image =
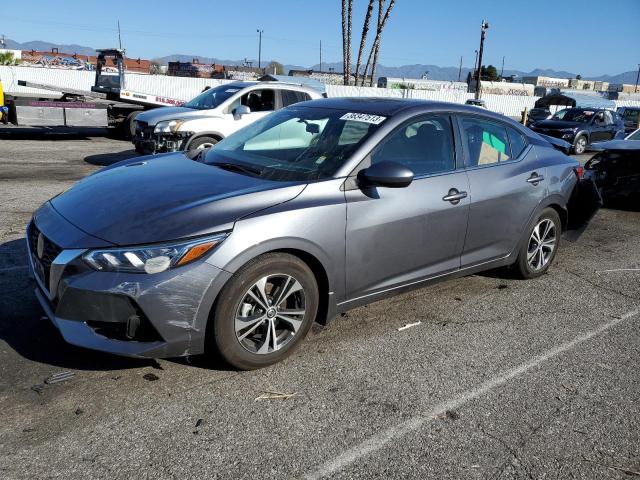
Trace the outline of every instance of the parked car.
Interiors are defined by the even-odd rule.
[[[624,126],[622,121],[616,113],[608,110],[581,108],[567,108],[559,111],[549,119],[537,122],[530,127],[535,132],[563,139],[573,144],[574,153],[582,154],[592,142],[624,137]]]
[[[543,138],[504,116],[462,105],[401,99],[335,98],[300,103],[278,111],[233,134],[188,162],[183,152],[124,160],[93,174],[41,206],[27,227],[27,245],[38,298],[46,313],[69,343],[118,354],[146,357],[166,357],[199,354],[213,347],[231,364],[240,369],[259,368],[284,359],[301,342],[315,320],[324,324],[338,313],[410,289],[488,269],[509,266],[524,279],[545,275],[556,256],[562,231],[575,227],[574,219],[587,218],[597,207],[580,200],[582,191],[590,186],[579,179],[579,163],[555,149]]]
[[[585,176],[592,179],[596,184],[605,203],[624,201],[630,207],[640,208],[640,140],[640,130],[635,132],[636,138],[630,138],[623,140],[615,140],[593,144],[598,153],[585,164]]]
[[[136,117],[135,132],[132,141],[138,153],[145,154],[202,149],[209,147],[236,131],[277,110],[295,103],[323,97],[320,92],[309,87],[278,82],[234,82],[205,90],[195,98],[179,107],[163,107],[143,112]]]
[[[475,106],[478,107],[487,109],[485,100],[477,99],[469,99],[465,101],[465,105]]]
[[[534,124],[539,121],[544,120],[552,116],[550,110],[546,108],[532,108],[529,112],[527,117],[527,121],[526,126],[530,126]]]
[[[640,107],[619,107],[617,110],[618,115],[621,117],[624,123],[625,131],[627,134],[631,133],[640,127]]]

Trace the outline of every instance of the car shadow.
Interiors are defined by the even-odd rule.
[[[0,126],[0,139],[5,140],[20,140],[51,141],[62,140],[66,141],[71,140],[87,140],[93,137],[110,137],[114,136],[114,132],[110,129],[104,128],[97,128],[87,127],[83,128],[63,127],[27,127],[29,126],[4,127]]]
[[[19,239],[0,244],[0,339],[21,356],[29,360],[68,369],[102,371],[147,367],[156,365],[155,360],[121,357],[76,347],[66,343],[54,325],[46,318],[34,294],[35,282],[30,278],[27,266],[27,253],[24,239]]]
[[[114,152],[102,154],[97,154],[86,156],[84,159],[84,161],[90,164],[100,166],[108,166],[123,160],[134,158],[140,155],[133,149],[129,150],[125,150],[118,152]]]

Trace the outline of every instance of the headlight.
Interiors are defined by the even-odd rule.
[[[178,243],[127,248],[120,248],[97,250],[92,250],[83,255],[83,260],[96,271],[111,271],[135,273],[146,273],[150,274],[162,272],[170,268],[181,266],[196,260],[200,258],[219,244],[226,238],[227,234],[220,234],[215,236],[191,240]]]
[[[564,128],[559,130],[561,131],[559,132],[566,133],[573,133],[579,129],[577,128]]]
[[[179,120],[169,120],[167,121],[162,121],[157,123],[154,129],[154,133],[175,133],[185,121]]]

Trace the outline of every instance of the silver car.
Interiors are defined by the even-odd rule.
[[[34,215],[26,233],[37,296],[46,313],[69,343],[117,354],[147,357],[170,357],[216,350],[232,365],[243,370],[262,367],[284,359],[302,341],[314,321],[326,323],[338,313],[411,288],[498,267],[509,267],[524,279],[546,274],[557,252],[562,231],[585,222],[598,206],[580,201],[581,171],[578,162],[558,151],[542,137],[503,116],[464,105],[407,100],[405,99],[324,99],[300,103],[271,114],[194,156],[177,153],[135,158],[104,168],[43,205]]]

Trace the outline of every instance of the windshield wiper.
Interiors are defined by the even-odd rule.
[[[222,162],[218,163],[212,163],[211,165],[230,171],[234,171],[248,174],[258,176],[262,175],[263,169],[258,168],[234,163],[226,162]]]

